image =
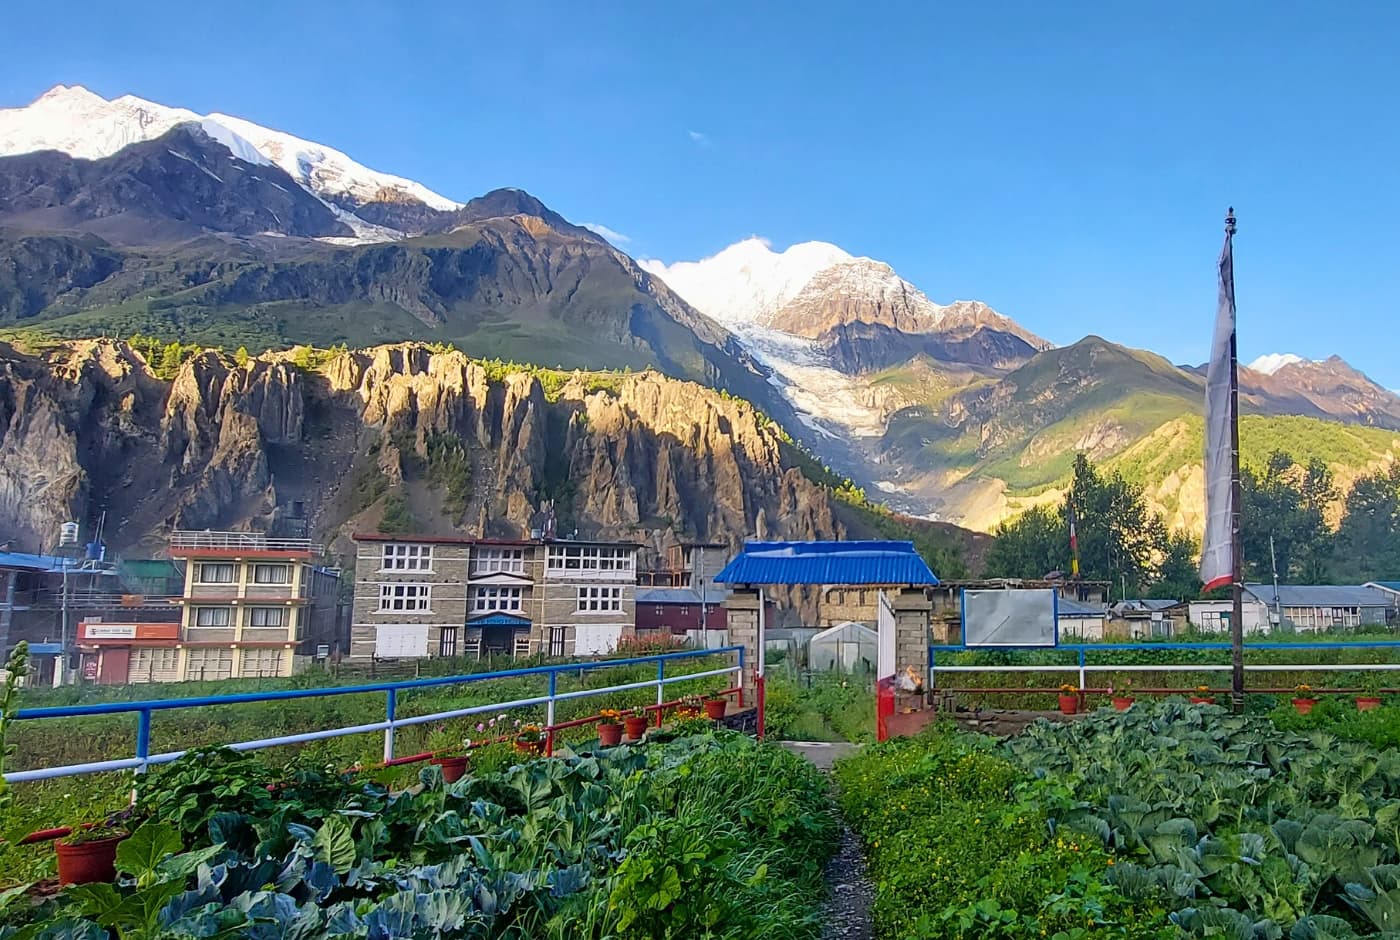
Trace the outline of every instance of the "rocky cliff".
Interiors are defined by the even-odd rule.
[[[140,355],[121,342],[81,341],[30,354],[0,346],[0,538],[13,538],[16,548],[47,548],[62,520],[92,522],[105,510],[109,543],[116,548],[155,547],[169,527],[288,529],[308,523],[312,534],[343,547],[348,532],[381,526],[386,510],[424,532],[522,533],[541,500],[555,499],[564,531],[665,541],[680,536],[739,542],[745,535],[801,538],[842,536],[828,493],[800,473],[777,428],[745,402],[653,372],[618,374],[509,371],[472,360],[459,352],[406,343],[309,360],[304,352],[269,354],[240,363],[208,351],[185,362],[172,382],[158,381]]]

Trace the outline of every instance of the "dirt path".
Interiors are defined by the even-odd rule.
[[[822,940],[874,940],[871,907],[875,888],[869,878],[859,840],[851,829],[843,824],[838,849],[828,862],[824,871],[824,878],[828,887],[828,898],[823,915]],[[829,772],[835,760],[853,753],[859,746],[845,743],[782,742],[782,746],[808,759],[823,772]]]

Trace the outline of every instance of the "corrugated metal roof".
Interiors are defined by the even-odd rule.
[[[0,567],[7,568],[19,568],[38,571],[48,571],[61,572],[66,566],[71,571],[76,571],[82,563],[82,559],[59,556],[14,552],[0,552]]]
[[[1078,619],[1083,618],[1102,617],[1106,616],[1106,608],[1085,604],[1069,598],[1058,598],[1056,608],[1058,617]]]
[[[701,600],[700,590],[692,587],[639,587],[636,592],[637,603],[662,604],[699,604]],[[720,604],[733,592],[727,588],[710,585],[705,589],[705,602],[711,604]]]
[[[877,541],[747,542],[744,549],[715,578],[716,582],[734,584],[890,585],[935,585],[939,582],[909,541]]]
[[[1370,585],[1374,585],[1389,591],[1400,593],[1400,581],[1376,581],[1367,583]]]
[[[1148,611],[1163,611],[1176,606],[1181,602],[1171,599],[1131,599],[1124,601],[1120,601],[1114,609]]]
[[[1386,595],[1377,589],[1361,586],[1327,585],[1280,585],[1278,589],[1278,603],[1285,607],[1388,607],[1390,602]],[[1275,605],[1275,591],[1272,585],[1249,584],[1244,587],[1246,591],[1265,604],[1271,606]]]

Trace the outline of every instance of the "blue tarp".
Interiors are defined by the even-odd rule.
[[[888,585],[936,585],[940,582],[908,541],[873,541],[747,542],[744,549],[715,578],[716,582],[733,584]]]

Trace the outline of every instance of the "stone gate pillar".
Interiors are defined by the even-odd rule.
[[[896,618],[896,671],[901,674],[911,665],[927,688],[928,649],[930,645],[930,621],[932,604],[923,588],[902,588],[886,591]]]
[[[758,664],[758,622],[760,607],[760,595],[757,588],[736,587],[723,603],[726,613],[726,620],[730,645],[742,646],[744,650],[744,670],[740,684],[743,689],[746,704],[754,704],[756,692],[754,681]]]

